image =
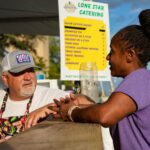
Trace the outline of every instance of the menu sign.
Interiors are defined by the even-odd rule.
[[[98,76],[98,80],[102,80],[105,81],[110,80],[110,75],[108,65],[106,58],[107,55],[109,51],[109,28],[108,5],[103,3],[91,2],[87,1],[75,0],[76,1],[70,0],[59,0],[59,8],[60,26],[60,30],[61,52],[61,79],[64,80],[80,80],[79,72],[83,63],[95,63],[97,67]]]

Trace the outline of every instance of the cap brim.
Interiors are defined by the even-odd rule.
[[[29,65],[25,64],[27,65],[23,65],[15,68],[10,69],[9,71],[13,73],[18,73],[23,71],[29,68],[39,68],[41,67],[34,65],[29,64],[31,65]]]

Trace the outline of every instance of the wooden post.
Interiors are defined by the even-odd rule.
[[[79,123],[70,122],[58,121],[42,121],[44,122],[40,123],[33,127],[13,137],[0,145],[0,149],[3,150],[103,150],[103,145],[101,133],[101,127],[99,124]]]

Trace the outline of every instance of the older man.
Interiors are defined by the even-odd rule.
[[[6,139],[12,136],[12,135],[24,130],[24,125],[28,128],[36,124],[39,119],[45,117],[49,114],[54,112],[49,109],[48,108],[49,105],[53,105],[52,103],[54,98],[66,97],[65,96],[69,94],[65,92],[57,89],[51,89],[46,87],[38,86],[37,85],[36,74],[35,76],[34,68],[38,67],[35,65],[32,57],[31,54],[26,51],[21,50],[19,51],[14,51],[9,53],[3,58],[2,63],[2,78],[7,88],[6,90],[0,90],[0,140],[1,142]]]

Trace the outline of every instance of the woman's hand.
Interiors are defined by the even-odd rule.
[[[50,109],[57,112],[57,114],[54,114],[55,119],[56,118],[60,117],[65,121],[66,121],[70,120],[68,116],[68,111],[70,108],[70,107],[74,106],[78,106],[79,104],[77,98],[74,96],[76,95],[70,94],[70,98],[69,96],[67,96],[64,98],[60,98],[60,101],[59,101],[56,99],[54,99],[54,101],[56,105],[56,107],[50,107]]]

